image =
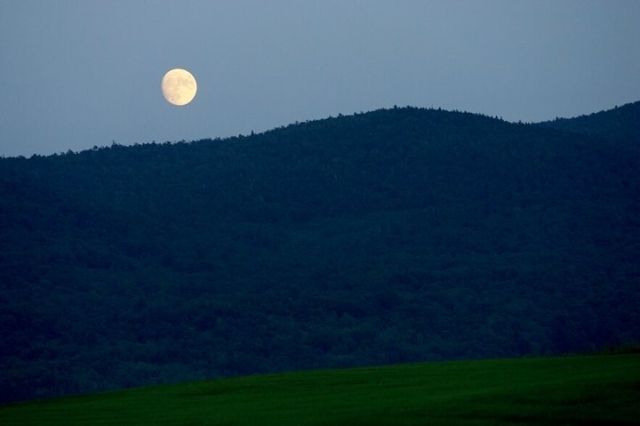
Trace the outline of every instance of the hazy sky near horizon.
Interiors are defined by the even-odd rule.
[[[0,157],[86,150],[96,146],[215,138],[259,132],[294,122],[404,105],[466,111],[528,122],[585,114],[640,100],[640,0],[273,0],[148,0],[17,0],[0,2],[0,80],[3,86],[0,107]],[[165,72],[174,67],[188,68],[198,81],[198,93],[191,105],[173,107],[163,99],[159,84]]]

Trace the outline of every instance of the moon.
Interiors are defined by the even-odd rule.
[[[193,75],[187,70],[177,68],[169,71],[163,76],[161,87],[164,98],[171,104],[177,106],[183,106],[189,104],[194,98],[197,92],[197,83]]]

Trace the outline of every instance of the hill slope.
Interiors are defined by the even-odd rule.
[[[221,424],[248,425],[393,425],[445,425],[600,424],[633,425],[640,416],[638,354],[621,356],[541,358],[471,361],[407,365],[258,376],[153,387],[74,398],[33,402],[0,407],[0,421],[17,426],[76,425],[198,425]]]
[[[631,103],[609,110],[573,118],[564,118],[546,122],[540,123],[541,126],[566,131],[598,137],[614,142],[617,147],[625,146],[636,151],[640,148],[640,119],[640,101]]]
[[[324,367],[337,367],[425,360],[488,357],[581,350],[640,337],[640,268],[640,214],[640,156],[624,142],[529,125],[518,125],[467,113],[401,108],[292,125],[258,135],[178,144],[119,146],[58,156],[0,159],[0,274],[3,345],[0,349],[1,401],[209,377]]]

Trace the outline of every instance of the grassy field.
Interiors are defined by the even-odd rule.
[[[625,425],[640,424],[640,354],[470,361],[412,364],[384,367],[341,370],[326,370],[225,379],[176,385],[158,386],[85,396],[14,404],[0,407],[0,425],[11,425],[317,425],[522,425],[551,424],[566,425],[589,424]]]

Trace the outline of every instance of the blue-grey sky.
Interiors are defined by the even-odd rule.
[[[49,154],[111,145],[215,138],[262,131],[290,123],[388,107],[407,105],[461,110],[528,122],[585,114],[640,100],[640,1],[636,0],[261,0],[111,0],[7,0],[0,3],[0,156]],[[159,86],[164,73],[175,66],[190,70],[199,82],[196,100],[184,107],[171,106],[164,100]]]

